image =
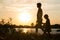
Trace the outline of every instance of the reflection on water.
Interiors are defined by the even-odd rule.
[[[58,32],[57,30],[60,30],[58,29],[55,28],[51,30],[53,31],[50,33],[55,34],[60,34],[60,31]]]
[[[22,30],[23,33],[35,33],[35,28],[16,28],[16,31]],[[43,31],[40,29],[38,29],[38,32],[41,34],[43,34]]]
[[[21,30],[23,31],[21,32],[28,33],[32,30],[30,29],[25,28]]]
[[[15,27],[16,31],[22,30],[23,33],[35,33],[35,28],[16,28]],[[50,29],[52,30],[51,33],[54,34],[60,33],[60,32],[58,32],[56,31],[60,29]],[[38,29],[38,33],[43,34],[43,31],[40,29]]]

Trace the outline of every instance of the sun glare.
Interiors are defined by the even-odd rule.
[[[23,32],[26,33],[27,33],[27,29],[24,29]]]
[[[31,15],[29,14],[30,13],[24,12],[20,14],[19,15],[18,17],[19,19],[22,23],[29,23],[31,19]]]
[[[30,33],[32,31],[29,29],[24,28],[22,32],[25,33]]]

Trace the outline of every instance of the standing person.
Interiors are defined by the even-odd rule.
[[[49,17],[46,13],[44,16],[45,20],[46,18],[45,28],[45,32],[47,32],[50,37],[51,28],[50,25],[50,21],[48,17]]]
[[[41,29],[42,25],[42,17],[43,13],[41,7],[42,4],[41,3],[37,3],[38,12],[37,13],[37,20],[36,29],[36,33],[38,33],[38,27],[40,27]]]

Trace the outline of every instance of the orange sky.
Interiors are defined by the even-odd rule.
[[[14,24],[21,25],[31,25],[29,24],[34,23],[35,25],[36,21],[36,17],[37,11],[36,3],[41,2],[42,4],[43,15],[46,14],[48,14],[51,21],[51,24],[60,24],[60,17],[59,19],[60,15],[60,1],[58,0],[0,0],[0,20],[2,18],[7,20],[7,19],[11,17],[13,19],[12,23]],[[23,13],[21,12],[25,12],[29,14],[30,14],[31,18],[32,19],[28,22],[24,22],[19,19],[19,15]]]

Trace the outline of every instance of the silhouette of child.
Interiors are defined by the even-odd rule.
[[[42,23],[42,15],[43,15],[41,7],[41,3],[37,3],[38,12],[37,13],[37,22],[40,27]]]
[[[38,31],[38,27],[40,27],[41,29],[42,23],[42,15],[43,15],[41,7],[41,3],[37,3],[38,12],[37,13],[37,23],[36,27],[37,25],[36,33]]]
[[[46,20],[46,22],[44,26],[45,26],[45,32],[49,33],[47,34],[50,35],[51,29],[50,25],[50,21],[47,14],[45,14],[44,17]]]

